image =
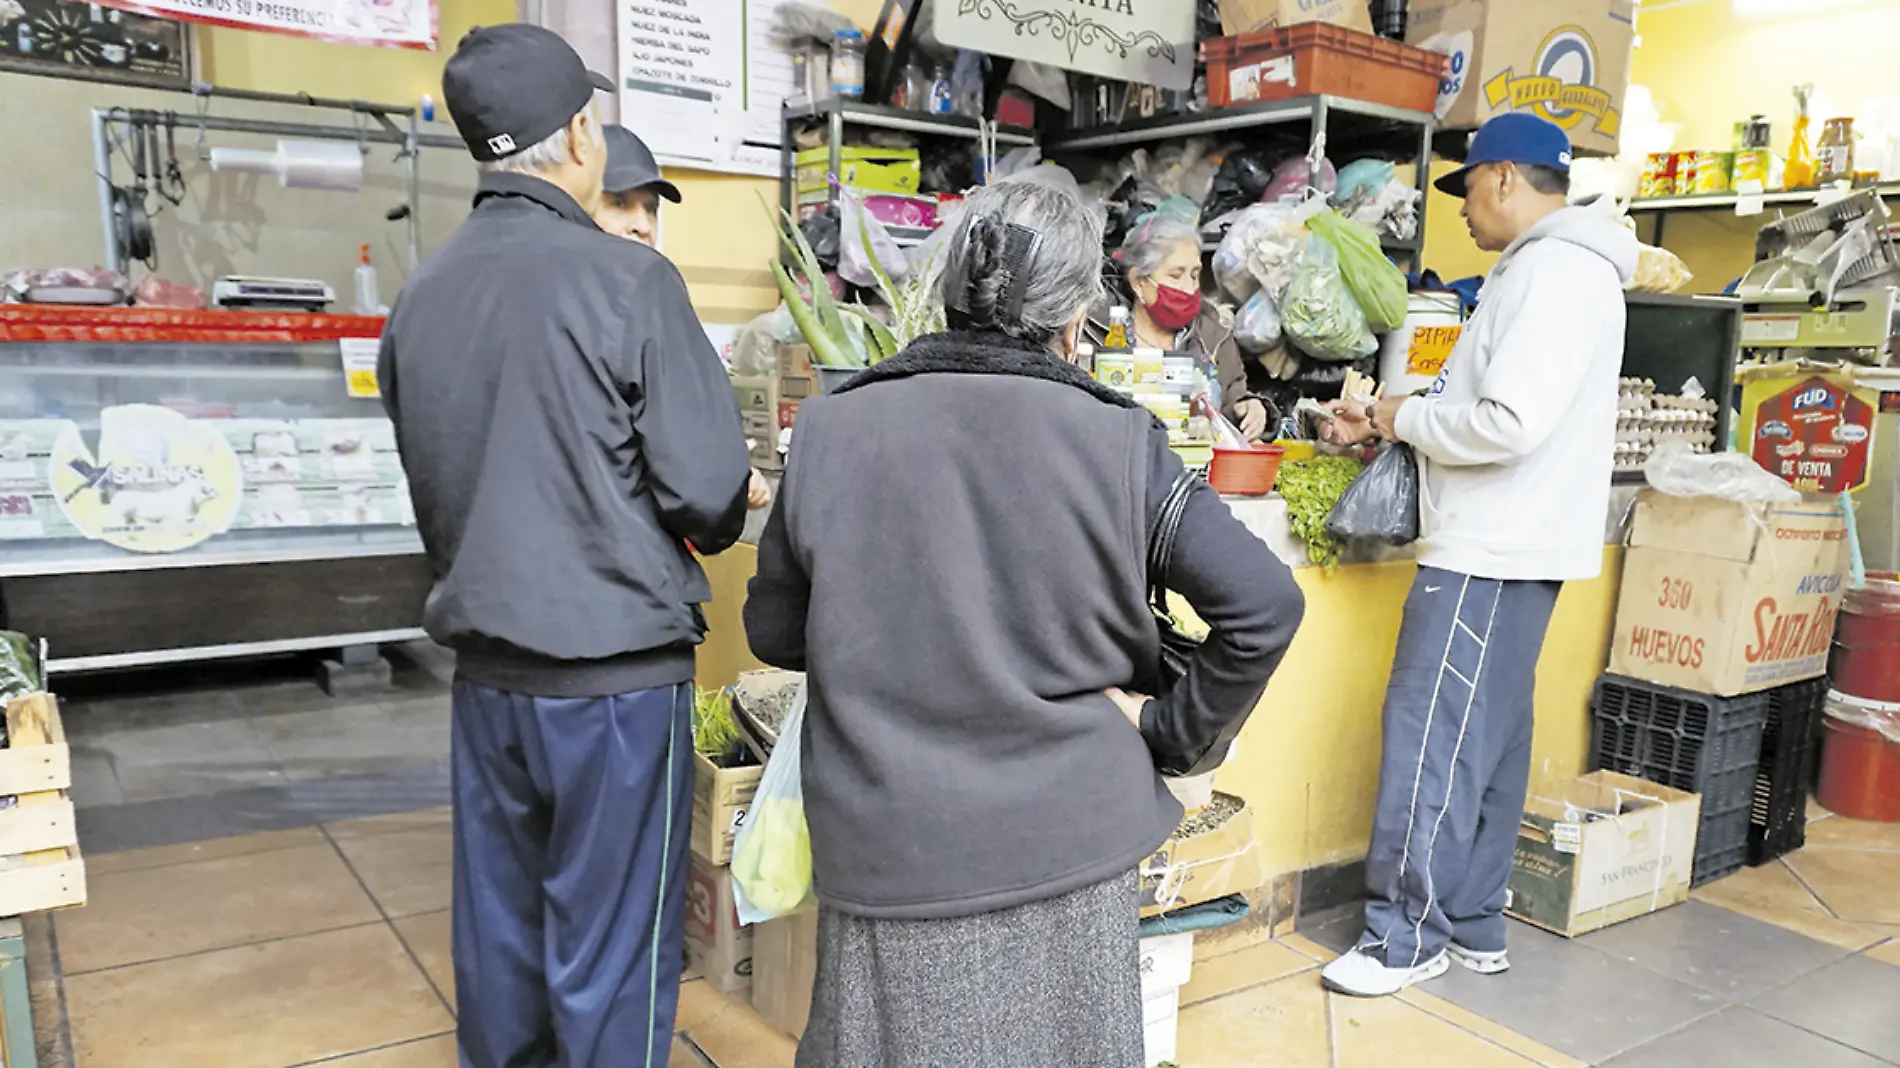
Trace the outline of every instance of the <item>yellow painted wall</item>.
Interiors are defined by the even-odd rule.
[[[1632,70],[1632,81],[1651,88],[1665,121],[1682,125],[1678,147],[1726,146],[1731,142],[1733,123],[1758,112],[1774,123],[1776,151],[1785,151],[1792,132],[1795,106],[1790,87],[1812,81],[1838,113],[1857,114],[1871,97],[1900,95],[1900,83],[1893,78],[1893,42],[1900,39],[1900,4],[1889,0],[1814,0],[1779,14],[1749,14],[1736,11],[1732,0],[1703,0],[1642,11],[1639,21],[1641,41]],[[1710,213],[1670,217],[1664,243],[1696,273],[1695,290],[1716,291],[1744,272],[1753,259],[1754,235],[1761,221]]]
[[[1331,578],[1311,567],[1296,573],[1307,598],[1307,614],[1296,642],[1239,740],[1236,758],[1219,773],[1218,787],[1246,798],[1255,807],[1257,844],[1269,876],[1363,857],[1371,825],[1379,759],[1382,702],[1405,599],[1415,572],[1409,563],[1342,567]],[[1607,661],[1620,569],[1621,549],[1608,548],[1604,578],[1568,586],[1561,597],[1538,670],[1537,723],[1533,752],[1532,788],[1573,777],[1587,770],[1589,738],[1588,704],[1593,683]],[[745,646],[740,615],[745,583],[756,568],[756,551],[743,545],[706,563],[715,595],[708,609],[710,634],[697,659],[700,685],[728,686],[740,672],[760,666]]]

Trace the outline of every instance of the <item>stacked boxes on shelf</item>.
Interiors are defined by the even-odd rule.
[[[913,243],[927,236],[937,225],[938,197],[921,192],[921,156],[917,147],[893,148],[854,145],[841,148],[837,183],[863,196],[867,211],[886,226],[893,238],[901,244]],[[796,158],[796,215],[801,220],[822,211],[832,198],[829,147],[822,146],[800,152]]]
[[[688,965],[715,988],[726,993],[742,993],[752,988],[754,930],[739,924],[730,865],[736,834],[755,795],[764,770],[761,766],[721,767],[695,751],[688,891],[685,925]]]

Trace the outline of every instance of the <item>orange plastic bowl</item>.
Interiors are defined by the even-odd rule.
[[[1257,445],[1249,448],[1216,447],[1209,471],[1209,480],[1214,489],[1223,495],[1242,496],[1265,496],[1273,490],[1279,469],[1285,457],[1285,448],[1277,445]]]

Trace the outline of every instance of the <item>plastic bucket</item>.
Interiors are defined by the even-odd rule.
[[[1408,296],[1407,315],[1401,327],[1385,335],[1379,355],[1379,374],[1390,396],[1411,394],[1433,385],[1439,373],[1439,360],[1446,355],[1461,329],[1463,321],[1461,299],[1457,294],[1445,292],[1418,292]]]
[[[1216,447],[1209,472],[1209,482],[1218,493],[1233,496],[1265,496],[1272,491],[1286,451],[1278,445],[1257,445],[1249,448]]]
[[[1816,794],[1820,803],[1829,810],[1847,818],[1900,824],[1900,705],[1871,701],[1836,692],[1830,692],[1825,715],[1822,759]]]
[[[1900,704],[1900,583],[1889,578],[1870,577],[1865,588],[1848,591],[1844,596],[1836,638],[1832,671],[1834,688],[1844,694],[1886,704]]]

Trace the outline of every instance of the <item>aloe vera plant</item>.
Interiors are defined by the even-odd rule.
[[[821,265],[789,212],[769,207],[784,247],[792,254],[799,277],[779,259],[772,260],[772,268],[787,309],[813,351],[815,361],[827,367],[852,367],[874,364],[897,354],[916,337],[943,329],[944,313],[932,283],[930,263],[915,266],[901,284],[894,280],[878,259],[870,237],[868,216],[859,215],[860,233],[879,294],[892,311],[890,324],[859,302],[841,306],[832,296]]]

